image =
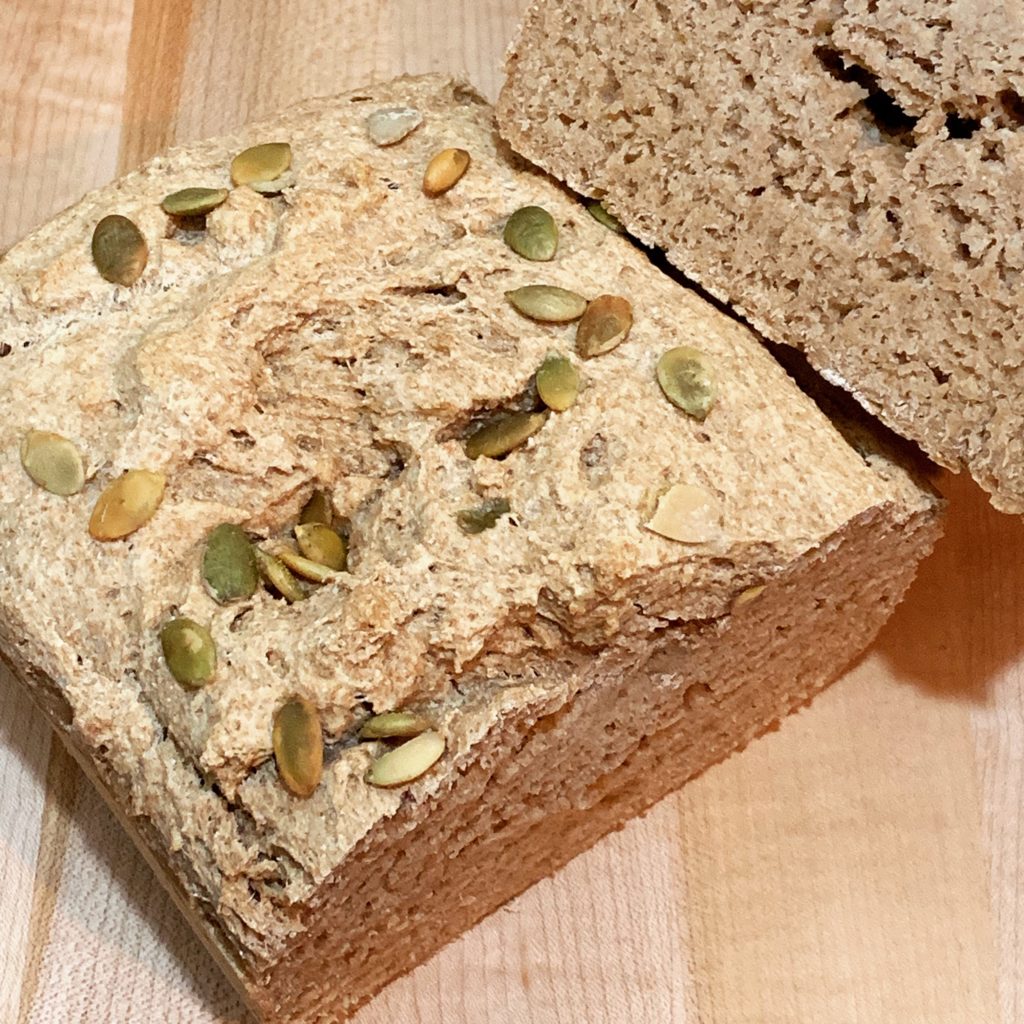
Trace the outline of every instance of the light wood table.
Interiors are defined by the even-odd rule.
[[[813,706],[502,910],[365,1008],[358,1022],[576,1024],[1019,1024],[1024,1020],[1023,801],[1024,793],[1024,523],[994,513],[970,482],[949,478],[943,485],[952,502],[947,536],[873,650]],[[308,95],[336,91],[400,72],[463,70],[492,97],[500,84],[502,54],[522,7],[521,0],[63,0],[5,0],[0,7],[0,249],[96,184],[170,143],[219,131]],[[22,1024],[240,1021],[243,1014],[234,998],[99,800],[8,678],[0,678],[0,1021]]]

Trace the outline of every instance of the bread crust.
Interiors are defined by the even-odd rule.
[[[353,879],[406,828],[429,836],[465,780],[497,748],[514,774],[511,725],[566,707],[601,680],[600,664],[624,673],[630,657],[655,650],[651,637],[698,634],[712,650],[744,589],[779,582],[851,531],[869,539],[886,599],[864,613],[814,676],[816,688],[877,629],[935,535],[938,503],[907,471],[855,452],[746,330],[652,268],[641,252],[594,221],[573,199],[497,144],[491,112],[465,84],[429,75],[311,102],[230,136],[179,148],[88,197],[0,258],[0,288],[12,353],[0,360],[0,383],[13,398],[0,411],[0,650],[54,721],[229,973],[268,1021],[334,1020],[438,945],[423,938],[381,954],[340,993],[322,985],[330,948],[304,948],[305,975],[291,973],[319,912]],[[580,363],[580,397],[506,459],[468,459],[461,440],[474,419],[519,402],[549,349],[572,352],[573,326],[537,324],[513,311],[503,292],[533,282],[552,282],[586,295],[627,294],[636,314],[631,336],[613,352]],[[350,527],[349,570],[293,606],[261,590],[250,600],[218,606],[199,579],[205,536],[216,523],[236,522],[264,543],[288,536],[314,487],[327,488]],[[437,768],[398,791],[372,787],[364,776],[381,743],[357,743],[355,731],[368,714],[411,705],[432,719],[448,745]],[[239,187],[208,218],[204,235],[187,234],[159,209],[162,196],[188,186],[226,187],[231,156],[249,144],[286,139],[293,149],[292,181],[277,198]],[[270,752],[273,712],[295,693],[319,708],[328,745],[323,782],[308,801],[282,788]],[[164,473],[168,488],[154,518],[126,541],[101,543],[87,535],[89,511],[104,485],[130,467]],[[703,423],[690,419],[661,395],[653,368],[661,351],[685,340],[703,347],[719,373],[719,400]],[[63,500],[38,489],[17,464],[19,439],[30,428],[59,431],[80,446],[88,478],[81,494]],[[132,289],[106,283],[88,260],[90,230],[110,211],[129,216],[146,235],[150,262]],[[173,613],[210,626],[221,664],[207,688],[185,690],[163,664],[158,628]],[[693,545],[660,538],[645,527],[661,492],[678,481],[705,488],[719,514],[714,532]],[[508,214],[530,203],[547,207],[560,227],[559,253],[551,263],[531,264],[512,253],[500,238]],[[366,137],[366,114],[390,105],[417,106],[425,122],[397,146],[378,148]],[[451,145],[471,152],[471,168],[447,194],[427,199],[419,185],[429,157]],[[538,855],[503,900],[620,822],[614,814]],[[695,771],[787,709],[797,691],[782,687],[758,720],[695,749]],[[458,528],[457,510],[493,496],[507,497],[512,513],[479,535]],[[683,680],[662,669],[659,684],[681,701]],[[425,904],[413,931],[430,930]],[[347,910],[354,942],[364,925]],[[557,813],[558,793],[539,809]]]

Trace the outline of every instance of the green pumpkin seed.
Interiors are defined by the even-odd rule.
[[[516,310],[529,318],[546,323],[567,323],[580,318],[587,308],[587,302],[583,297],[576,293],[560,287],[545,285],[528,285],[506,292],[506,297]]]
[[[717,500],[701,486],[688,484],[675,484],[659,498],[655,514],[646,525],[651,531],[672,540],[688,543],[701,543],[716,538],[719,533],[719,506]]]
[[[510,513],[510,504],[506,498],[492,498],[484,501],[480,504],[471,508],[460,509],[456,514],[456,520],[459,527],[466,534],[475,535],[493,527],[501,517]]]
[[[284,544],[274,548],[273,553],[291,571],[304,579],[319,584],[330,582],[337,575],[337,571],[306,557]]]
[[[289,603],[295,603],[303,600],[307,597],[307,593],[300,582],[287,567],[276,557],[258,548],[253,548],[260,576]]]
[[[291,167],[292,153],[288,142],[272,142],[254,146],[246,149],[234,157],[231,164],[230,173],[233,183],[238,186],[274,181],[282,176]]]
[[[558,353],[550,353],[537,371],[535,376],[537,391],[542,401],[551,409],[557,412],[565,411],[575,403],[579,387],[579,374],[568,358]]]
[[[283,705],[277,712],[274,719],[272,737],[274,753],[279,775],[286,788],[295,796],[307,799],[315,791],[322,778],[324,747],[321,724],[318,712],[310,701],[296,696]]]
[[[417,736],[430,728],[430,722],[423,718],[410,712],[400,711],[395,711],[375,715],[368,719],[362,726],[359,732],[359,737],[366,740]]]
[[[299,549],[303,556],[318,564],[335,571],[345,571],[347,561],[347,550],[345,542],[335,530],[321,522],[296,525],[295,534]]]
[[[608,295],[600,295],[589,304],[577,328],[576,341],[576,350],[581,357],[590,358],[609,352],[625,341],[632,327],[633,317],[631,304],[624,297]]]
[[[587,211],[592,217],[604,226],[614,232],[621,235],[626,234],[625,228],[617,218],[606,210],[602,202],[593,202],[587,205]]]
[[[459,180],[468,168],[471,158],[469,153],[464,149],[449,148],[438,153],[430,161],[425,171],[422,185],[424,193],[429,197],[437,197],[452,188]]]
[[[97,223],[92,238],[91,248],[93,262],[102,277],[110,283],[130,287],[141,277],[148,260],[148,244],[139,229],[129,218],[115,214],[106,216]]]
[[[420,777],[434,765],[445,752],[445,739],[435,730],[428,730],[373,760],[367,775],[367,781],[374,786],[391,787],[407,784]]]
[[[106,541],[121,539],[133,533],[152,519],[162,500],[166,482],[163,474],[142,470],[130,470],[114,481],[102,492],[90,516],[89,533],[94,539]]]
[[[507,454],[530,438],[542,428],[549,414],[544,412],[524,412],[502,413],[487,421],[465,440],[464,447],[467,456],[472,459],[483,456],[496,458]]]
[[[239,525],[225,523],[217,526],[209,533],[203,558],[202,574],[212,596],[221,604],[251,597],[256,590],[259,582],[259,576],[253,546],[245,532]]]
[[[697,420],[703,421],[714,404],[717,392],[717,386],[711,363],[708,356],[696,349],[686,346],[679,346],[664,352],[657,365],[657,378],[663,392],[672,403]]]
[[[321,523],[328,526],[332,526],[334,515],[330,496],[324,490],[315,490],[300,513],[299,524]]]
[[[217,663],[216,647],[209,630],[190,618],[180,617],[167,621],[161,629],[160,639],[164,657],[168,668],[176,680],[183,685],[193,689],[202,687],[214,676]]]
[[[203,216],[219,206],[226,200],[229,194],[228,190],[223,188],[189,187],[168,195],[161,201],[161,208],[169,215],[179,217]]]
[[[538,206],[526,206],[515,211],[509,218],[504,228],[503,239],[510,249],[523,258],[533,261],[550,261],[556,253],[558,240],[558,231],[556,223],[549,212]]]
[[[82,458],[74,444],[62,435],[50,432],[29,430],[23,439],[20,449],[21,463],[29,477],[39,486],[51,493],[61,496],[68,496],[78,493],[84,485],[85,472]]]
[[[383,147],[394,145],[406,137],[422,123],[423,117],[419,111],[410,107],[390,107],[375,111],[367,117],[367,130],[370,140],[376,145]]]

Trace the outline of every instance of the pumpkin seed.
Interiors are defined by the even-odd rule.
[[[214,528],[208,536],[202,564],[202,575],[213,597],[221,604],[251,597],[257,588],[259,580],[254,548],[244,530],[239,525],[224,523]]]
[[[116,214],[103,217],[97,224],[93,233],[91,247],[93,262],[102,277],[111,283],[129,287],[141,277],[148,260],[148,244],[139,229],[129,218]]]
[[[265,581],[284,598],[290,603],[295,603],[303,600],[307,597],[307,593],[300,582],[284,564],[276,557],[258,548],[253,549],[260,574]]]
[[[572,406],[576,401],[579,385],[579,373],[567,357],[558,353],[549,353],[535,375],[537,391],[544,404],[554,411],[561,412]]]
[[[633,323],[632,307],[628,300],[620,296],[602,295],[590,302],[577,327],[576,348],[578,354],[584,358],[590,358],[609,352],[626,340]]]
[[[506,292],[506,297],[516,310],[529,318],[546,323],[567,323],[580,318],[587,308],[587,302],[582,296],[569,290],[555,286],[543,285],[528,285]]]
[[[308,558],[286,545],[281,545],[274,549],[273,553],[286,567],[299,576],[314,583],[321,584],[331,581],[337,574],[335,570]]]
[[[558,240],[558,231],[556,223],[549,212],[538,206],[526,206],[515,211],[507,220],[503,234],[504,241],[512,251],[526,259],[533,261],[550,261],[556,253]]]
[[[84,484],[85,472],[82,458],[74,444],[62,435],[50,432],[29,430],[23,439],[20,449],[21,463],[29,477],[39,486],[51,493],[62,496],[68,496],[78,493]]]
[[[446,745],[443,737],[435,730],[427,730],[375,759],[371,765],[366,780],[373,785],[383,787],[391,787],[407,784],[420,777],[434,765],[444,753]]]
[[[230,169],[231,181],[238,186],[273,181],[282,176],[291,166],[292,155],[289,143],[283,142],[272,142],[249,147],[234,157]]]
[[[310,701],[296,696],[283,705],[275,714],[272,735],[274,753],[279,775],[286,788],[295,796],[307,799],[315,791],[322,778],[324,746],[319,714]]]
[[[480,504],[471,508],[460,509],[456,514],[457,524],[464,533],[472,535],[478,534],[493,527],[502,516],[510,513],[510,504],[506,498],[492,498],[484,501]]]
[[[618,234],[622,235],[626,234],[625,228],[617,218],[606,210],[602,202],[593,202],[587,205],[587,210],[594,219],[610,230]]]
[[[204,627],[190,618],[180,617],[167,621],[161,629],[160,639],[164,657],[168,668],[176,680],[183,685],[193,689],[202,687],[214,676],[217,663],[216,647],[210,632]]]
[[[367,117],[367,130],[370,140],[375,144],[382,147],[394,145],[406,137],[422,123],[423,117],[419,111],[410,107],[390,107],[375,111]]]
[[[430,160],[425,171],[423,181],[423,192],[430,197],[436,197],[447,191],[457,183],[468,168],[471,158],[466,150],[455,148],[449,148],[438,153]]]
[[[747,588],[738,594],[733,601],[732,606],[734,611],[755,600],[765,589],[765,585],[756,585]]]
[[[465,440],[464,447],[467,456],[473,460],[481,456],[496,458],[507,454],[538,432],[543,427],[548,415],[547,411],[541,412],[524,412],[502,413],[487,421]]]
[[[359,732],[359,738],[364,739],[378,739],[402,737],[414,737],[422,733],[430,728],[430,723],[425,719],[411,712],[395,711],[375,715],[365,721]]]
[[[202,187],[188,187],[165,196],[161,203],[161,207],[167,214],[178,217],[203,216],[222,204],[227,198],[229,194],[228,190]]]
[[[164,474],[142,470],[130,470],[114,481],[102,492],[94,507],[89,524],[89,533],[94,539],[106,541],[120,539],[129,535],[151,520],[162,500],[166,482]]]
[[[300,513],[299,524],[320,523],[329,526],[333,523],[333,509],[330,496],[324,490],[315,490]]]
[[[651,531],[669,539],[689,543],[700,543],[713,539],[719,532],[719,511],[717,502],[709,492],[700,486],[687,484],[675,484],[660,498],[654,515],[646,525]]]
[[[672,403],[697,420],[703,421],[713,405],[717,394],[717,386],[709,358],[699,350],[686,346],[680,346],[669,350],[662,355],[657,365],[657,378],[663,392]]]
[[[347,561],[347,550],[345,542],[335,530],[321,523],[311,523],[297,525],[294,531],[300,552],[308,559],[331,570],[341,571],[345,570]]]

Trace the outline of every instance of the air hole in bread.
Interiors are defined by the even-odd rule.
[[[945,125],[949,139],[968,139],[982,126],[980,120],[972,117],[962,117],[954,111],[947,114]]]
[[[240,429],[230,429],[229,433],[233,440],[243,449],[252,449],[255,445],[255,441],[247,431]]]
[[[1005,89],[998,94],[997,98],[1000,108],[1002,119],[1007,126],[1015,128],[1024,126],[1024,99],[1014,89]]]
[[[819,46],[814,48],[813,53],[826,72],[837,81],[855,83],[869,94],[853,110],[860,115],[865,123],[876,130],[881,140],[909,148],[915,144],[913,133],[919,119],[903,109],[895,98],[881,87],[877,75],[852,60],[833,47]]]
[[[426,297],[432,301],[440,298],[451,303],[456,303],[462,301],[466,298],[466,293],[460,290],[456,283],[439,283],[441,284],[404,286],[388,289],[388,294],[400,295],[408,297]]]

